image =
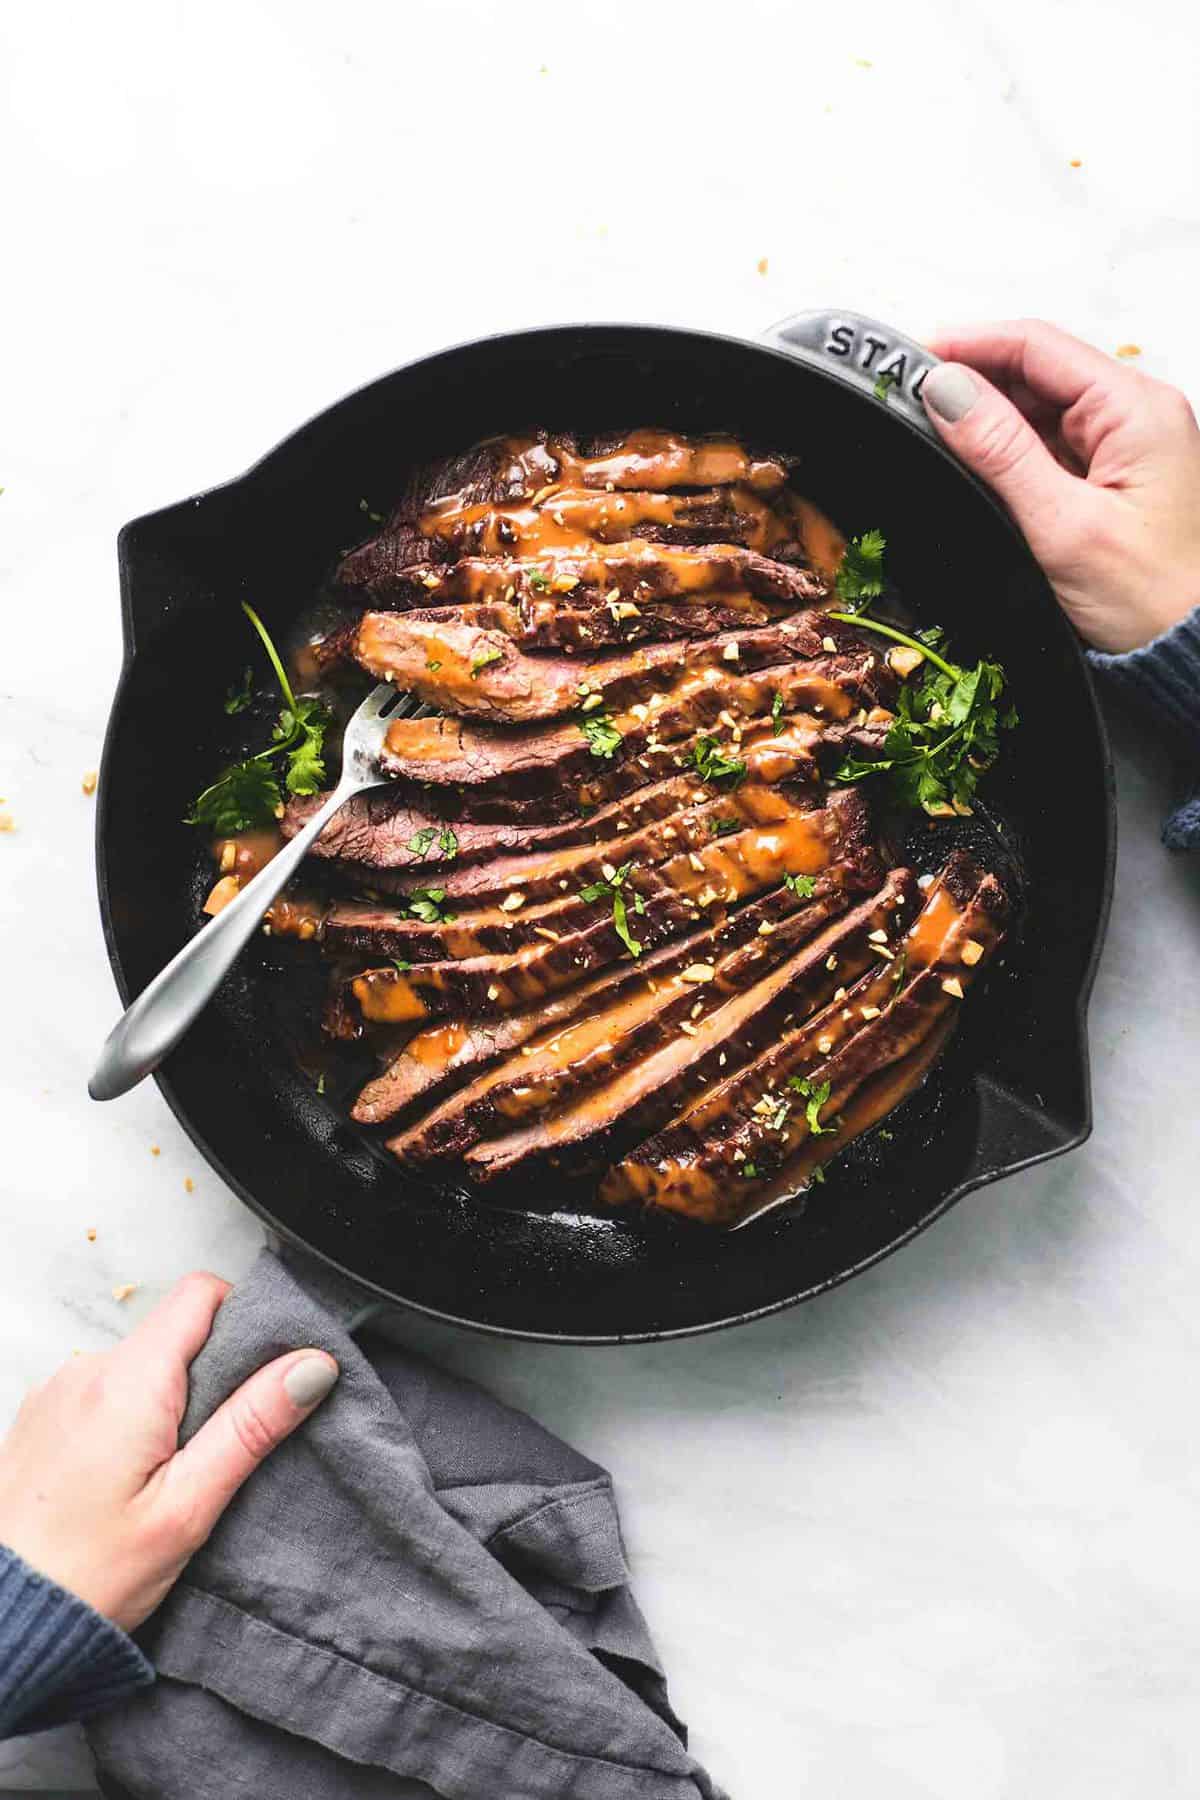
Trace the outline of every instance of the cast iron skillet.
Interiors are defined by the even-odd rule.
[[[1018,842],[1032,896],[1027,927],[970,1007],[941,1067],[891,1123],[892,1141],[853,1148],[798,1216],[771,1215],[735,1233],[571,1211],[572,1183],[554,1175],[531,1179],[501,1207],[419,1184],[345,1118],[349,1081],[332,1077],[322,1097],[294,1054],[296,974],[251,951],[157,1078],[168,1102],[210,1164],[282,1239],[316,1254],[378,1297],[482,1330],[552,1340],[615,1342],[696,1332],[751,1319],[840,1283],[901,1245],[969,1190],[1081,1144],[1091,1127],[1084,1010],[1109,904],[1115,845],[1109,749],[1079,648],[1009,519],[936,444],[915,395],[931,359],[894,333],[851,314],[813,314],[783,324],[763,344],[665,328],[590,324],[505,335],[442,352],[375,382],[309,422],[236,482],[129,523],[119,537],[125,662],[108,730],[101,777],[97,848],[101,912],[118,988],[127,1003],[196,927],[198,900],[212,871],[183,815],[226,752],[222,698],[248,656],[239,598],[251,597],[279,639],[308,608],[338,551],[364,536],[360,499],[376,507],[400,491],[410,467],[530,422],[587,431],[651,422],[697,432],[720,430],[801,456],[798,484],[850,532],[878,525],[888,536],[890,574],[917,614],[947,626],[964,660],[986,650],[1004,660],[1023,720],[989,789]],[[884,401],[871,391],[881,368],[900,377]]]

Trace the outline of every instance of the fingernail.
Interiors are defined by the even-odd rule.
[[[950,423],[960,422],[969,412],[978,398],[981,390],[975,376],[961,364],[947,363],[935,367],[926,378],[922,391],[923,397],[940,417]]]
[[[327,1358],[314,1354],[303,1358],[288,1370],[283,1381],[284,1390],[292,1404],[300,1409],[312,1407],[329,1393],[338,1379],[340,1372],[336,1364]]]

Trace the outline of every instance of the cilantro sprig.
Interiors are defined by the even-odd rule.
[[[272,741],[265,749],[224,769],[213,783],[199,794],[186,820],[223,836],[268,823],[279,814],[284,794],[309,795],[318,792],[326,775],[322,749],[332,717],[320,701],[313,698],[297,699],[272,640],[255,610],[245,601],[242,608],[262,642],[280,689],[284,704],[272,731]],[[240,712],[249,699],[248,682],[239,690],[231,690],[225,702],[226,712]]]
[[[848,756],[836,772],[837,781],[853,782],[877,775],[885,777],[900,804],[937,816],[970,812],[979,777],[997,760],[1000,732],[1019,722],[1014,708],[1000,709],[1006,678],[1001,664],[983,659],[970,668],[953,663],[943,652],[945,635],[939,626],[929,627],[914,636],[867,615],[871,602],[884,591],[883,556],[887,543],[880,531],[869,531],[848,544],[835,586],[846,610],[830,612],[829,617],[879,634],[919,654],[923,661],[921,679],[904,682],[900,690],[895,719],[885,738],[882,757],[874,761]]]
[[[583,887],[579,894],[586,904],[594,904],[602,900],[611,900],[613,924],[617,935],[635,960],[642,954],[643,944],[630,933],[628,911],[624,890],[634,864],[630,861],[613,870],[611,875]],[[640,892],[630,886],[629,891],[635,913],[641,916],[645,911],[645,901]]]
[[[449,827],[439,828],[432,826],[426,826],[417,831],[406,843],[405,848],[415,856],[425,860],[429,855],[432,847],[436,841],[440,855],[440,860],[451,861],[458,853],[459,843],[456,833]]]
[[[883,559],[887,541],[880,530],[870,530],[848,542],[835,579],[835,593],[851,612],[857,612],[859,608],[882,594],[884,585]]]
[[[611,714],[606,711],[594,711],[580,719],[579,728],[587,741],[591,755],[596,758],[610,760],[623,742],[623,734],[616,728]]]
[[[888,730],[879,761],[847,757],[836,772],[836,779],[849,783],[877,775],[886,776],[895,798],[905,806],[922,809],[934,816],[968,812],[981,776],[998,757],[1000,732],[1019,723],[1015,708],[1000,709],[1006,678],[1000,663],[982,659],[970,669],[951,662],[932,646],[930,631],[920,639],[861,614],[830,614],[875,632],[921,654],[926,665],[921,679],[901,685],[894,722]]]

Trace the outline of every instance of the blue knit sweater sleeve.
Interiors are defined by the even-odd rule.
[[[0,1740],[80,1719],[113,1705],[154,1682],[153,1668],[126,1633],[30,1567],[14,1553],[0,1545]]]
[[[1089,660],[1110,686],[1151,714],[1168,729],[1175,742],[1186,783],[1186,797],[1167,819],[1163,833],[1164,843],[1173,850],[1200,849],[1200,607],[1186,618],[1142,648],[1118,655],[1089,651]]]

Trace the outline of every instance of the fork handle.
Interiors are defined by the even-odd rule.
[[[262,915],[295,872],[311,844],[331,818],[364,784],[345,777],[308,824],[251,880],[242,892],[184,946],[133,1002],[107,1038],[87,1090],[94,1100],[110,1100],[128,1092],[159,1065],[201,1012],[261,922]]]

